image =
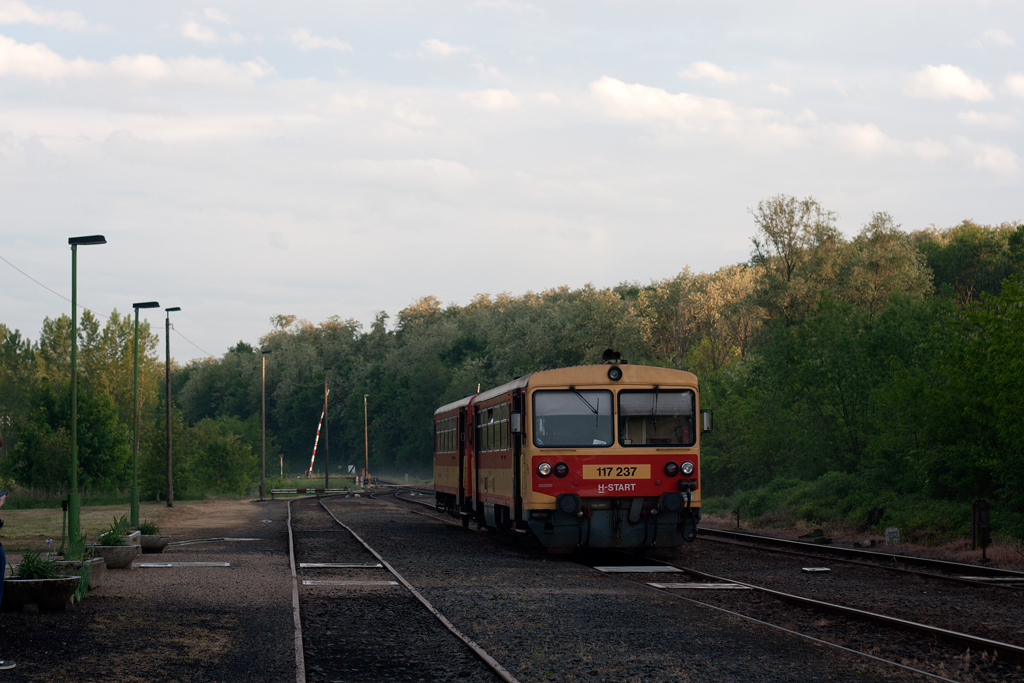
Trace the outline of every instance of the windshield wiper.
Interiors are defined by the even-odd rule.
[[[594,414],[598,414],[598,409],[591,405],[587,400],[574,386],[570,386],[570,390],[583,402],[587,405],[587,406]],[[598,399],[598,407],[599,405],[599,397]]]
[[[654,385],[654,399],[652,415],[652,423],[656,426],[657,418],[657,410],[659,391],[659,385]]]

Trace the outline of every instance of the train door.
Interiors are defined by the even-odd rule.
[[[469,443],[467,427],[468,423],[467,414],[467,408],[463,407],[458,410],[458,435],[459,488],[458,499],[460,512],[465,513],[469,505],[468,497],[471,493],[469,474]]]
[[[514,420],[513,415],[518,415],[519,423],[516,429],[511,429],[513,456],[512,466],[513,472],[514,505],[513,524],[523,521],[522,496],[522,440],[523,398],[521,389],[515,389],[512,394],[512,399],[510,423]]]

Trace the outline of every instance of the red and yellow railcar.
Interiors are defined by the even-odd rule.
[[[673,369],[623,364],[611,364],[554,369],[535,373],[438,408],[435,412],[434,480],[437,506],[464,521],[504,531],[532,532],[546,548],[557,549],[584,547],[615,547],[632,548],[677,546],[694,539],[700,516],[700,439],[711,427],[711,413],[700,409],[699,382],[694,374]]]

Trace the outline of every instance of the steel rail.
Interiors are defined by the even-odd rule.
[[[923,670],[867,653],[781,626],[715,605],[697,600],[662,589],[644,584],[645,587],[668,595],[673,598],[718,611],[819,644],[840,650],[884,664],[894,666],[909,672],[949,683],[960,683],[960,682]],[[616,576],[621,580],[630,580],[620,576]]]
[[[288,516],[287,522],[288,534],[289,560],[292,586],[292,597],[296,670],[296,683],[306,683],[304,657],[302,629],[299,602],[298,586],[294,548],[294,542],[292,526],[292,514],[291,505],[295,498],[287,502]]]
[[[843,557],[828,557],[829,561],[892,572],[906,574],[973,586],[984,586],[1005,589],[1018,589],[1023,586],[996,583],[955,576],[924,571],[875,562],[851,559]],[[769,552],[815,558],[821,558],[823,553],[816,553],[779,547],[772,547],[761,544],[749,543],[721,538],[707,538],[708,541],[764,552]]]
[[[754,590],[771,595],[785,601],[821,611],[827,611],[884,624],[891,627],[912,632],[923,633],[990,652],[998,652],[1002,655],[1009,653],[1019,659],[1024,659],[1024,647],[902,619],[842,605],[812,599],[732,579],[721,577],[696,570],[667,563],[660,563],[664,566],[674,567],[696,577],[711,581],[727,582],[747,586]]]
[[[319,504],[341,527],[345,529],[360,543],[429,611],[454,635],[466,645],[496,674],[507,683],[520,683],[517,679],[481,647],[463,633],[439,611],[417,590],[389,563],[351,528],[345,524],[324,504],[322,500],[318,500]]]
[[[849,557],[871,558],[881,563],[892,563],[899,562],[909,565],[926,567],[953,572],[962,572],[969,571],[988,576],[1024,579],[1024,573],[949,561],[849,548],[835,547],[735,531],[705,528],[697,528],[700,535],[740,539],[761,544],[800,548],[817,555],[831,554]]]

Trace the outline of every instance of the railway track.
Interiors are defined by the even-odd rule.
[[[950,623],[938,626],[827,600],[817,599],[756,584],[748,580],[734,580],[678,563],[645,562],[643,566],[649,571],[665,566],[666,574],[650,573],[631,579],[679,599],[712,607],[761,623],[769,624],[800,636],[940,680],[957,680],[948,678],[949,671],[980,680],[1024,680],[1020,666],[1024,659],[1024,647],[950,628]],[[901,574],[919,581],[944,581],[974,586],[983,591],[993,590],[990,584],[959,577],[974,567],[947,562],[941,565],[943,573],[924,572],[906,568],[897,568]],[[712,587],[697,590],[716,597],[710,600],[693,597],[691,590],[665,587],[679,582],[678,575],[667,571],[677,572],[710,585],[734,584],[746,590],[746,595],[741,591],[717,591]],[[429,491],[403,490],[391,494],[400,504],[432,508]],[[847,553],[831,560],[854,565],[861,571],[891,570],[891,565],[854,559],[855,553]],[[780,549],[784,554],[822,558],[820,553],[807,552],[800,550]],[[741,542],[738,547],[763,552],[765,547]],[[624,561],[621,554],[617,564],[636,562],[635,556]],[[753,611],[745,608],[751,601],[758,603]],[[442,515],[420,512],[438,519]],[[1016,590],[1010,596],[1015,597],[1021,592]],[[680,595],[681,590],[691,595]]]
[[[992,585],[1014,589],[1024,588],[1024,573],[991,567],[860,549],[816,544],[742,532],[715,529],[699,528],[697,533],[705,540],[810,557],[828,557],[836,561],[875,567],[897,572],[937,578],[968,585]],[[927,568],[935,571],[923,572],[909,567]]]
[[[490,680],[518,683],[517,679],[483,649],[464,634],[381,555],[318,499],[295,499],[288,502],[289,559],[292,573],[297,683],[309,681],[427,681]]]

